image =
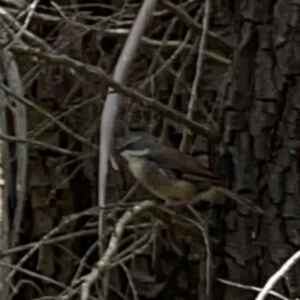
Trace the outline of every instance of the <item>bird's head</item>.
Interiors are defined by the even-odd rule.
[[[117,145],[117,147],[120,151],[124,148],[134,150],[144,150],[145,148],[152,149],[159,149],[160,145],[155,137],[145,132],[133,132],[135,133],[130,133],[119,139]]]
[[[161,147],[156,138],[149,134],[144,132],[133,133],[129,134],[122,138],[118,140],[117,149],[121,156],[127,160],[131,157],[142,158],[147,158],[151,154],[155,152],[159,151],[160,147]]]

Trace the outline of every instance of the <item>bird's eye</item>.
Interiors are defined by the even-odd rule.
[[[124,138],[124,139],[120,144],[120,148],[122,149],[126,149],[134,147],[134,146],[139,139],[140,141],[141,137],[139,136],[133,136],[128,139]]]

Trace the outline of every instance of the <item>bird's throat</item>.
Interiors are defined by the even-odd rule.
[[[131,157],[128,161],[128,166],[131,172],[135,178],[139,180],[143,180],[145,178],[146,174],[146,161],[138,157]]]

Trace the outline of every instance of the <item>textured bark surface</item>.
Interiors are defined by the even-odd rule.
[[[262,286],[286,259],[299,248],[300,226],[299,213],[300,209],[299,192],[299,91],[300,67],[299,28],[299,1],[281,0],[277,1],[237,1],[233,12],[237,44],[234,52],[232,74],[227,80],[226,107],[224,121],[223,148],[229,151],[232,155],[235,167],[235,190],[244,191],[264,208],[266,214],[261,217],[243,214],[240,208],[230,212],[226,219],[227,224],[226,243],[226,261],[229,280],[250,285]],[[276,290],[293,298],[299,297],[299,265],[297,265],[277,287]],[[254,293],[227,287],[224,299],[253,299]]]

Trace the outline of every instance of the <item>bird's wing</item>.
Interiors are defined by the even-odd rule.
[[[177,179],[178,177],[176,173],[172,170],[162,165],[155,164],[157,165],[157,168],[160,173],[161,174],[168,177],[173,179]]]
[[[140,182],[149,190],[158,197],[169,202],[185,201],[188,202],[196,195],[198,191],[197,187],[190,182],[178,179],[174,176],[173,172],[166,168],[162,168],[153,161],[147,160],[142,171],[143,175],[139,177]]]
[[[213,183],[212,180],[211,180],[206,177],[199,176],[195,175],[187,174],[182,174],[182,175],[181,179],[184,180],[188,181],[195,185],[198,188],[199,192],[208,190],[209,189],[210,189]]]
[[[162,146],[162,148],[158,151],[150,154],[152,160],[161,165],[172,170],[183,173],[197,175],[208,178],[213,179],[218,179],[215,173],[211,170],[202,165],[200,161],[193,157],[177,150],[166,146]]]

